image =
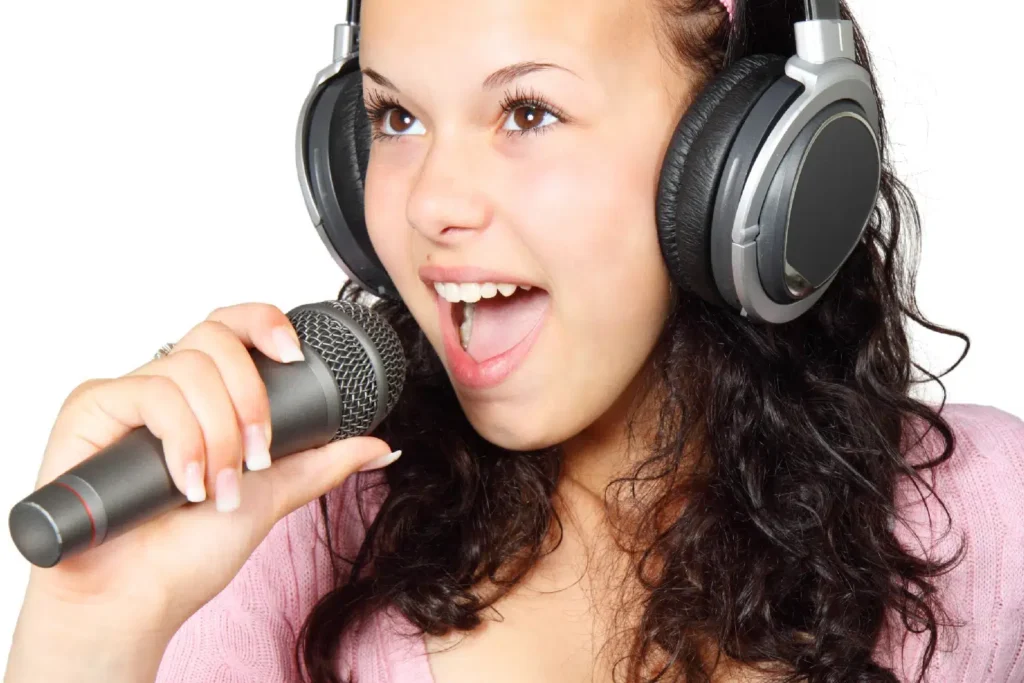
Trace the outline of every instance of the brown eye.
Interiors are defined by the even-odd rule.
[[[503,125],[503,129],[511,133],[539,132],[553,123],[560,121],[559,117],[543,106],[531,103],[522,103],[507,106],[505,110],[509,113]]]
[[[400,108],[393,108],[386,114],[385,123],[394,134],[400,134],[408,130],[416,119],[411,114]]]
[[[518,128],[522,130],[528,130],[534,127],[543,120],[545,112],[541,109],[531,106],[521,106],[512,111],[512,115],[513,121]]]

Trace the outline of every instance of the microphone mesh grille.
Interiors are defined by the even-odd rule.
[[[382,316],[368,307],[347,301],[332,300],[327,302],[334,308],[348,314],[367,335],[380,356],[384,366],[388,386],[387,413],[393,409],[402,391],[406,374],[406,360],[400,340],[396,332]]]
[[[366,434],[376,427],[374,420],[378,411],[378,385],[373,361],[351,327],[356,327],[367,337],[380,357],[387,384],[387,404],[384,416],[393,409],[403,388],[406,370],[404,353],[396,332],[380,315],[365,306],[346,301],[333,300],[299,307],[287,314],[300,338],[315,350],[328,365],[337,383],[344,408],[340,427],[334,438],[338,439]]]

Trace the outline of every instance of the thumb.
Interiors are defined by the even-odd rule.
[[[288,456],[275,461],[272,466],[263,472],[269,478],[273,494],[275,519],[280,519],[296,509],[339,486],[351,475],[360,470],[377,469],[391,464],[401,455],[401,451],[394,451],[380,438],[362,436],[344,439]]]

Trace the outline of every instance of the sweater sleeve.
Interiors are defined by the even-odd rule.
[[[279,521],[224,590],[195,613],[176,633],[165,652],[156,679],[156,683],[255,683],[300,681],[293,654],[299,632],[306,617],[319,599],[333,588],[331,562],[318,500],[314,500]],[[345,557],[352,557],[361,543],[369,517],[366,509],[357,510],[354,496],[356,482],[366,475],[354,475],[328,496],[333,545]],[[348,565],[338,561],[338,569],[343,573]]]
[[[939,598],[953,625],[940,626],[936,650],[926,680],[935,683],[1021,683],[1024,679],[1024,524],[1024,420],[996,408],[973,405],[950,405],[943,412],[957,439],[952,458],[923,474],[938,497],[906,487],[906,507],[895,532],[911,553],[946,560],[962,545],[962,560],[949,571],[934,580]],[[918,633],[907,637],[905,646],[889,643],[897,671],[902,670],[901,680],[914,681],[919,673],[924,640]],[[941,443],[930,436],[926,440],[929,459],[939,454]]]

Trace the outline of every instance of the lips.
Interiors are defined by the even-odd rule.
[[[540,334],[548,317],[550,297],[546,291],[538,288],[512,298],[524,297],[522,301],[513,304],[510,300],[500,301],[480,302],[475,306],[485,305],[473,315],[482,314],[483,327],[477,327],[482,321],[478,318],[474,320],[475,329],[471,336],[467,351],[463,348],[455,321],[457,304],[451,303],[435,293],[435,297],[447,364],[455,381],[470,389],[486,389],[498,386],[520,367]]]
[[[435,297],[447,364],[454,381],[467,388],[482,389],[494,387],[505,381],[524,361],[543,328],[548,315],[550,298],[549,293],[529,280],[511,274],[478,267],[449,267],[431,265],[420,268],[419,275]],[[464,320],[465,313],[473,319],[463,326],[463,335],[468,335],[465,349],[460,338],[460,325]]]

